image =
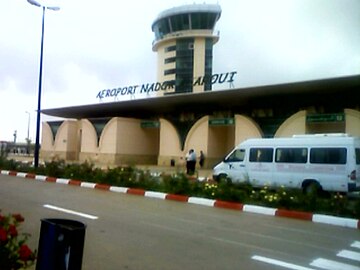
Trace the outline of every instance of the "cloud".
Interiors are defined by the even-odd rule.
[[[29,116],[26,111],[30,113],[31,118],[30,123],[35,123],[36,115],[34,109],[37,105],[36,100],[33,95],[29,95],[19,90],[19,88],[16,79],[8,77],[3,82],[0,89],[1,105],[0,107],[1,123],[2,128],[1,129],[0,137],[9,140],[13,141],[14,137],[13,135],[16,130],[17,136],[17,141],[22,141],[24,142],[27,137],[28,119]]]
[[[220,3],[222,10],[222,15],[215,29],[220,31],[220,41],[214,46],[213,59],[213,73],[223,73],[236,70],[235,87],[244,87],[356,74],[360,74],[360,0],[272,0],[213,0],[206,3]],[[123,2],[114,0],[93,1],[77,0],[59,0],[60,12],[46,11],[45,28],[43,74],[43,108],[62,107],[98,102],[96,95],[100,90],[156,81],[157,56],[152,50],[154,35],[151,30],[151,24],[161,11],[176,6],[193,3],[194,1],[175,0],[169,1],[164,0]],[[1,34],[0,39],[0,94],[2,115],[13,115],[17,123],[1,118],[1,129],[0,139],[12,139],[13,129],[19,129],[19,138],[24,138],[27,127],[27,117],[24,110],[35,112],[38,86],[41,28],[41,9],[29,5],[26,0],[6,0],[0,11]],[[35,121],[31,121],[32,128]]]

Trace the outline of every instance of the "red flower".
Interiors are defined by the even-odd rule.
[[[16,237],[18,234],[17,230],[15,225],[11,224],[9,227],[8,232],[9,233],[11,237]]]
[[[5,242],[7,239],[7,233],[1,226],[0,228],[0,242]]]
[[[24,217],[20,214],[13,214],[12,217],[18,222],[23,222],[24,221]]]
[[[20,260],[25,261],[25,262],[32,258],[33,256],[33,254],[30,248],[25,244],[21,245],[23,246],[20,246],[19,250]]]
[[[36,258],[36,252],[34,252],[24,243],[27,241],[29,234],[19,233],[17,228],[24,219],[20,214],[10,214],[5,216],[0,215],[0,270],[11,269],[24,269],[29,267],[33,265]]]

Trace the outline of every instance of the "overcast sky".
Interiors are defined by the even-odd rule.
[[[223,13],[215,28],[220,32],[220,40],[214,47],[213,73],[238,71],[233,85],[237,88],[344,76],[360,74],[360,0],[224,0],[204,2],[211,4],[219,3]],[[43,72],[42,109],[99,103],[96,97],[99,90],[151,82],[156,82],[156,54],[151,50],[154,34],[151,30],[151,24],[160,12],[166,9],[185,4],[204,3],[203,1],[165,0],[146,0],[130,1],[108,0],[95,1],[89,0],[69,0],[49,1],[43,0],[42,3],[60,6],[60,11],[46,11]],[[26,0],[1,0],[0,19],[0,140],[13,140],[14,131],[17,130],[17,141],[24,142],[27,136],[28,118],[30,114],[30,138],[35,142],[35,128],[39,69],[42,9],[29,4]],[[217,85],[218,90],[227,89],[228,85]],[[42,116],[43,121],[51,118]],[[135,98],[147,98],[139,95]]]

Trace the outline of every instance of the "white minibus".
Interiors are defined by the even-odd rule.
[[[360,137],[352,137],[346,134],[315,134],[313,135],[295,135],[290,138],[256,139],[249,139],[241,143],[227,155],[223,161],[214,167],[213,172],[213,176],[215,180],[219,180],[223,178],[227,178],[234,182],[247,182],[254,186],[259,187],[263,186],[276,187],[284,186],[285,187],[302,189],[306,192],[310,192],[311,189],[316,188],[320,190],[342,192],[349,192],[360,190]]]

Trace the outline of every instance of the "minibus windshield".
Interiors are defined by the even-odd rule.
[[[224,162],[240,162],[244,160],[245,154],[245,149],[236,149],[226,158],[225,158]]]

